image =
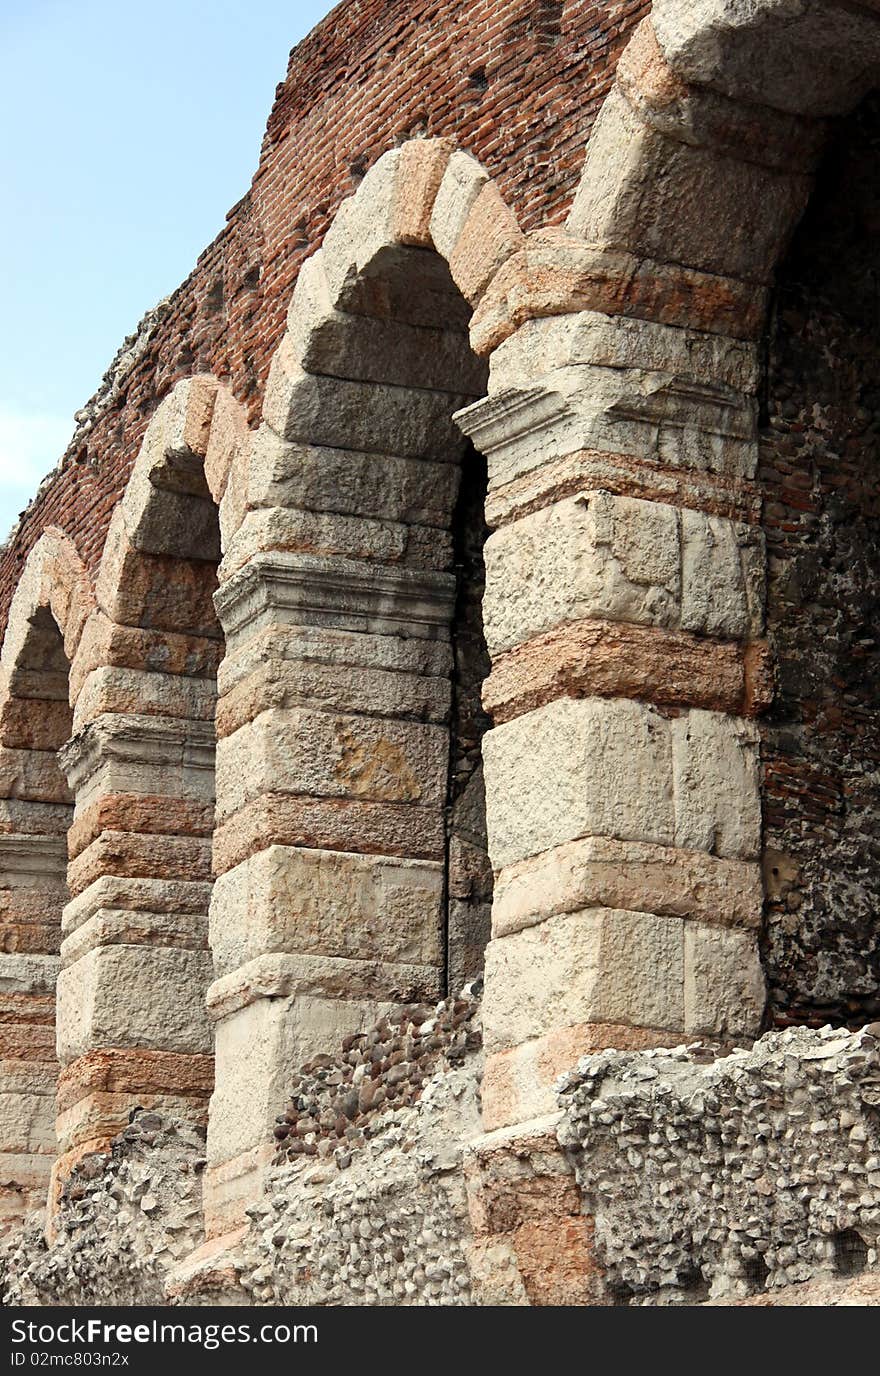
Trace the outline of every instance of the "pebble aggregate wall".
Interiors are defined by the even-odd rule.
[[[467,1143],[479,1134],[479,1087],[482,1061],[478,992],[466,987],[461,996],[430,1007],[397,1009],[359,1038],[349,1038],[334,1056],[321,1056],[302,1068],[295,1083],[297,1131],[280,1118],[276,1136],[286,1132],[262,1202],[250,1210],[251,1228],[223,1269],[221,1282],[210,1268],[181,1294],[185,1303],[334,1304],[465,1304],[471,1302],[470,1273],[464,1247],[470,1231],[462,1159]],[[110,1157],[89,1156],[74,1170],[63,1191],[53,1242],[47,1246],[39,1214],[0,1251],[0,1297],[5,1305],[167,1304],[181,1288],[175,1269],[202,1243],[202,1172],[205,1164],[204,1133],[176,1119],[142,1111],[114,1142]],[[342,1142],[323,1111],[339,1090],[344,1101]],[[357,1088],[372,1087],[370,1103],[359,1109]],[[376,1090],[390,1098],[376,1103]],[[404,1088],[400,1068],[409,1072]]]
[[[855,1033],[797,1028],[768,1034],[753,1046],[716,1060],[710,1048],[698,1046],[634,1053],[607,1051],[584,1059],[563,1081],[560,1142],[572,1153],[585,1210],[595,1218],[595,1244],[611,1292],[620,1302],[696,1304],[708,1299],[734,1299],[822,1277],[850,1274],[877,1265],[880,1230],[880,1024]]]
[[[438,1072],[463,1063],[468,1052],[481,1050],[482,1040],[475,994],[481,987],[481,980],[474,990],[467,985],[460,998],[448,998],[435,1006],[423,1005],[407,1006],[382,1018],[367,1032],[347,1035],[338,1054],[321,1054],[305,1064],[293,1083],[291,1098],[274,1130],[282,1158],[295,1159],[298,1155],[333,1157],[342,1169],[350,1164],[352,1151],[365,1144],[375,1125],[387,1113],[413,1105],[421,1098],[425,1083]]]
[[[877,347],[880,203],[875,172],[880,142],[880,100],[874,95],[843,123],[781,273],[772,323],[760,468],[768,551],[768,621],[777,661],[778,693],[762,731],[767,927],[764,951],[771,1003],[778,1023],[844,1021],[857,1025],[880,1014],[880,832],[880,507],[877,448],[880,431],[880,354]]]
[[[54,1242],[47,1246],[41,1215],[36,1215],[22,1232],[10,1236],[0,1254],[0,1300],[4,1306],[165,1304],[165,1281],[170,1267],[193,1250],[202,1239],[201,1173],[205,1163],[204,1130],[156,1113],[141,1112],[114,1142],[111,1154],[85,1157],[64,1187]]]
[[[587,137],[631,30],[649,8],[648,0],[611,0],[607,3],[500,0],[363,0],[338,6],[292,53],[286,79],[278,87],[253,185],[227,216],[227,225],[200,257],[192,274],[169,299],[147,315],[119,352],[94,401],[83,407],[77,432],[56,473],[46,480],[0,557],[0,635],[5,625],[8,605],[28,553],[45,527],[56,524],[71,535],[86,566],[96,568],[112,511],[122,493],[150,415],[178,378],[206,371],[225,382],[254,418],[258,415],[270,361],[283,333],[285,314],[301,263],[320,245],[336,210],[382,153],[411,137],[448,135],[482,162],[525,229],[562,221],[578,184]]]
[[[260,1304],[462,1305],[473,1302],[466,1246],[469,1236],[467,1201],[461,1165],[465,1144],[479,1132],[478,1082],[474,1057],[467,1064],[432,1077],[415,1106],[385,1113],[368,1145],[341,1174],[333,1160],[310,1164],[302,1158],[271,1173],[265,1200],[249,1211],[253,1222],[238,1269],[240,1286]]]
[[[447,1051],[415,1102],[369,1111],[353,1122],[360,1139],[343,1148],[315,1132],[311,1150],[279,1154],[262,1200],[249,1210],[250,1224],[218,1258],[200,1248],[203,1135],[177,1120],[142,1112],[114,1143],[111,1158],[89,1157],[74,1171],[64,1193],[54,1242],[45,1244],[38,1215],[0,1254],[0,1292],[6,1305],[119,1304],[393,1305],[566,1303],[617,1304],[795,1304],[872,1303],[877,1293],[880,1226],[880,1025],[856,1033],[798,1028],[768,1034],[752,1047],[718,1058],[706,1044],[631,1053],[610,1050],[586,1057],[561,1082],[558,1164],[522,1142],[485,1174],[475,1205],[470,1146],[478,1137],[482,1053],[476,1044],[479,1010],[469,998],[468,1017],[445,1036]],[[555,1178],[563,1186],[572,1171],[581,1195],[581,1217],[569,1220],[582,1240],[571,1252],[573,1295],[539,1282],[548,1269],[547,1244],[563,1249],[563,1235],[516,1218]],[[312,1066],[300,1097],[323,1098],[332,1067]],[[519,1271],[534,1284],[529,1296],[510,1266],[507,1240],[519,1230]],[[492,1220],[489,1239],[475,1225],[481,1214]],[[400,1009],[390,1026],[405,1026],[413,1018]],[[449,1000],[437,1010],[437,1022],[454,1008]],[[464,1028],[463,1058],[454,1054]]]

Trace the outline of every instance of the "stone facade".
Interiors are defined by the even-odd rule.
[[[876,999],[872,651],[871,312],[852,331],[839,302],[871,280],[869,192],[843,229],[822,220],[843,163],[828,143],[832,125],[858,168],[871,162],[871,103],[842,123],[877,82],[880,22],[867,8],[778,0],[551,6],[514,1],[488,7],[402,5],[343,5],[291,56],[251,191],[187,284],[130,339],[82,420],[74,448],[28,510],[0,562],[7,618],[0,664],[0,873],[4,1041],[0,1123],[3,1206],[11,1225],[45,1202],[47,1257],[32,1277],[32,1302],[95,1278],[69,1259],[62,1235],[113,1212],[140,1225],[144,1294],[212,1300],[229,1288],[284,1303],[308,1275],[314,1302],[605,1304],[617,1293],[705,1285],[721,1297],[732,1266],[705,1247],[658,1268],[651,1247],[627,1269],[615,1254],[618,1222],[592,1199],[594,1166],[621,1144],[583,1087],[618,1062],[649,1081],[683,1055],[659,1050],[697,1037],[711,1058],[759,1038],[770,1010],[783,1020],[862,1022]],[[811,1280],[828,1249],[812,1224],[754,1247],[774,1284]],[[103,1199],[134,1112],[147,1113],[159,1157]],[[188,1162],[181,1223],[134,1202],[141,1181],[170,1182],[175,1152]],[[445,1002],[485,968],[480,1047],[468,1043],[469,999]],[[744,1163],[732,1153],[720,1231],[736,1232]],[[870,1203],[840,1228],[876,1262]],[[305,1233],[284,1193],[291,1172],[313,1191]],[[770,1099],[780,1042],[749,1052]],[[861,1126],[850,1102],[819,1119],[833,1136]],[[252,1258],[274,1241],[273,1212],[286,1216],[278,1268]],[[435,1171],[419,1145],[438,1131],[446,1144]],[[560,1133],[557,1083],[576,1065]],[[828,258],[852,260],[815,295]],[[352,1245],[336,1256],[321,1211]],[[331,1173],[365,1170],[361,1193]],[[786,259],[818,172],[821,187]],[[374,64],[356,96],[351,64]],[[835,638],[805,666],[818,630]],[[295,1161],[272,1167],[279,1140]]]

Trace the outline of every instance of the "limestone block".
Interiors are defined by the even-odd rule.
[[[451,275],[462,294],[471,304],[475,304],[499,268],[525,241],[513,213],[505,203],[493,181],[487,181],[478,192],[448,258]]]
[[[652,320],[748,340],[758,338],[766,312],[766,287],[673,263],[658,262],[626,250],[575,238],[560,229],[545,229],[527,234],[523,247],[502,264],[473,312],[470,329],[472,347],[482,355],[488,354],[527,320],[586,310]]]
[[[135,466],[121,504],[126,533],[132,545],[145,553],[195,560],[216,561],[220,555],[219,528],[216,505],[209,496],[202,497],[157,487],[150,480],[145,470]]]
[[[72,799],[63,774],[59,766],[56,751],[47,751],[16,749],[0,746],[0,796],[57,804],[69,804]]]
[[[103,830],[72,859],[68,867],[68,886],[72,896],[79,895],[104,875],[143,878],[207,881],[211,873],[211,842],[208,838],[112,830]]]
[[[146,553],[133,545],[125,528],[123,508],[119,506],[114,515],[104,548],[96,589],[99,608],[113,621],[121,624],[203,636],[219,636],[212,598],[217,583],[212,557],[193,559]]]
[[[641,118],[619,88],[613,88],[603,105],[589,140],[582,178],[566,225],[572,235],[706,271],[764,283],[772,272],[780,246],[805,206],[812,180],[672,139]]]
[[[250,435],[246,413],[227,387],[218,386],[212,413],[209,433],[204,460],[204,472],[205,480],[215,503],[221,503],[232,468],[240,463],[245,463]]]
[[[721,856],[755,859],[760,851],[761,819],[759,788],[758,732],[753,722],[719,713],[694,709],[672,721],[672,751],[675,793],[675,845],[706,851]]]
[[[226,822],[221,822],[214,833],[213,866],[215,874],[221,874],[272,844],[350,852],[383,854],[433,860],[442,858],[445,848],[445,818],[442,806],[415,806],[410,802],[386,802],[361,799],[324,798],[271,792],[257,796]]]
[[[443,958],[443,867],[437,863],[403,861],[380,856],[292,848],[273,845],[216,879],[211,905],[210,941],[217,975],[225,974],[264,952],[308,952],[342,957],[441,965]]]
[[[495,870],[568,841],[592,835],[669,844],[673,841],[672,747],[669,722],[652,708],[623,699],[560,699],[488,732],[483,741],[489,850]]]
[[[684,1015],[684,924],[680,919],[622,910],[595,909],[554,917],[535,927],[492,941],[487,949],[484,1012],[484,1039],[488,1052],[518,1045],[560,1027],[587,1022],[610,1022],[680,1031]]]
[[[43,832],[28,834],[0,833],[0,861],[3,889],[47,889],[56,894],[63,889],[67,855],[66,836],[62,834],[47,834]]]
[[[47,836],[65,836],[72,818],[70,805],[12,799],[0,799],[0,834]]]
[[[350,665],[328,664],[309,660],[291,662],[285,659],[259,663],[246,677],[241,677],[219,704],[217,712],[217,734],[224,738],[266,710],[301,707],[332,712],[365,713],[385,717],[400,717],[444,723],[448,721],[451,701],[451,685],[448,677],[429,676]]]
[[[218,674],[218,689],[224,697],[253,674],[265,668],[289,665],[302,672],[363,670],[367,679],[372,674],[385,672],[404,678],[448,679],[452,668],[451,648],[448,642],[413,635],[408,637],[348,631],[330,627],[290,626],[279,623],[270,624],[242,642],[240,648],[225,657]],[[394,700],[379,692],[379,713],[384,714],[383,702],[390,703]],[[326,690],[332,699],[334,679],[327,678]]]
[[[218,820],[229,817],[251,799],[268,792],[416,804],[420,807],[436,807],[445,801],[449,735],[444,728],[427,724],[331,714],[300,709],[281,711],[272,709],[217,744]]]
[[[431,249],[430,223],[434,202],[445,172],[454,143],[453,138],[429,139],[414,138],[404,143],[400,149],[392,214],[392,232],[395,240]]]
[[[453,152],[448,162],[433,205],[430,223],[430,235],[436,249],[447,261],[451,257],[474,203],[488,180],[488,175],[477,160],[461,150]]]
[[[338,556],[322,556],[282,551],[258,552],[248,564],[234,573],[221,585],[215,599],[225,629],[229,654],[234,655],[255,636],[285,627],[315,627],[377,635],[448,640],[457,581],[451,574],[354,560]]]
[[[758,347],[751,342],[650,320],[586,310],[526,321],[494,350],[490,359],[490,395],[536,383],[543,376],[560,368],[586,365],[663,371],[707,385],[720,385],[745,393],[755,393],[759,381]]]
[[[62,969],[71,966],[94,949],[101,947],[136,946],[206,950],[208,946],[208,926],[206,913],[191,914],[168,912],[163,913],[137,912],[99,908],[60,944]]]
[[[209,802],[214,795],[214,730],[212,722],[128,713],[106,713],[89,722],[66,745],[60,756],[69,784],[76,792],[78,817],[99,795],[135,793],[182,797]]]
[[[589,836],[503,869],[495,879],[493,906],[493,935],[500,936],[536,924],[557,913],[602,906],[698,919],[708,924],[759,928],[762,919],[763,889],[758,863],[720,859],[702,852]]]
[[[58,974],[57,1030],[59,1059],[65,1064],[91,1050],[106,1047],[136,1047],[190,1053],[206,1053],[212,1049],[212,1036],[205,1008],[205,994],[211,975],[210,955],[205,951],[129,946],[96,947]]]
[[[451,414],[470,399],[466,394],[346,380],[307,373],[301,366],[293,340],[286,334],[272,358],[262,412],[266,421],[282,438],[314,444],[453,462],[463,453],[464,443]]]
[[[216,707],[216,684],[210,679],[174,674],[152,673],[136,669],[117,667],[102,667],[92,671],[85,680],[74,710],[73,727],[75,733],[105,713],[143,714],[209,722],[213,721]]]
[[[394,148],[380,157],[367,172],[355,195],[342,202],[324,239],[322,247],[323,264],[334,304],[347,282],[368,267],[378,251],[393,241],[392,217],[400,150]]]
[[[313,998],[303,994],[283,998],[262,998],[226,1016],[216,1026],[216,1085],[209,1111],[208,1155],[211,1166],[228,1160],[265,1143],[279,1109],[288,1096],[291,1071],[328,1047],[338,1046],[345,1035],[369,1026],[387,1006],[375,1001]]]
[[[70,672],[70,696],[74,704],[85,679],[94,669],[108,665],[191,677],[214,678],[224,650],[222,640],[163,631],[122,626],[112,622],[102,613],[96,612],[87,624]]]
[[[248,502],[251,507],[292,507],[305,511],[336,513],[447,529],[451,522],[459,485],[459,468],[453,464],[285,442],[264,424],[253,438],[248,475]]]
[[[94,606],[91,582],[72,540],[57,527],[46,528],[28,555],[11,600],[0,659],[0,664],[7,686],[19,669],[50,670],[50,678],[56,678],[73,658],[84,626]],[[28,663],[34,654],[37,661]]]
[[[759,635],[763,627],[764,587],[764,543],[760,529],[686,509],[681,512],[682,551],[682,628],[700,633],[737,638]]]
[[[764,976],[755,933],[689,923],[684,926],[684,1027],[687,1034],[722,1038],[756,1036],[760,1032],[766,999]]]
[[[409,566],[439,570],[448,569],[452,562],[452,537],[450,531],[333,514],[305,512],[273,507],[249,512],[227,546],[220,572],[224,579],[251,560],[255,554],[269,550],[280,550],[367,560],[387,564],[401,563]]]
[[[54,1097],[53,1093],[35,1094],[0,1092],[0,1141],[5,1152],[17,1153],[34,1152],[51,1153],[55,1146],[55,1114]]]
[[[748,102],[812,116],[842,113],[851,109],[872,84],[880,54],[880,33],[869,7],[854,9],[816,4],[791,5],[787,0],[760,0],[756,3],[730,3],[725,0],[699,0],[684,7],[675,0],[657,0],[652,9],[652,22],[661,48],[672,70],[689,82],[712,87]]]
[[[59,971],[59,958],[55,955],[31,954],[25,955],[0,953],[0,991],[3,995],[18,994],[54,994]]]
[[[300,363],[307,373],[325,374],[339,378],[481,396],[485,392],[486,364],[472,352],[466,332],[414,326],[398,320],[348,314],[335,309],[324,271],[324,255],[320,251],[302,264],[288,313],[288,330]]]
[[[124,910],[129,912],[207,914],[211,893],[211,884],[206,882],[166,880],[102,875],[89,887],[67,903],[62,918],[63,931],[69,935],[102,910]]]
[[[813,172],[826,144],[827,131],[822,121],[805,119],[763,105],[758,111],[751,103],[742,104],[703,87],[690,86],[669,68],[649,18],[638,24],[618,63],[614,79],[626,97],[645,121],[673,139],[693,146],[713,149],[737,158],[788,171]]]
[[[557,625],[590,617],[665,626],[678,622],[680,597],[680,560],[678,514],[671,506],[595,492],[563,500],[516,521],[490,536],[485,546],[486,584],[483,611],[486,640],[493,656]]]

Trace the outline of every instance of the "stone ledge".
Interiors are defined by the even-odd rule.
[[[559,626],[498,655],[483,687],[483,704],[496,724],[507,722],[560,697],[625,697],[673,707],[693,707],[754,717],[766,710],[772,700],[771,650],[764,640],[745,647],[738,642],[710,638],[683,631],[596,619]]]

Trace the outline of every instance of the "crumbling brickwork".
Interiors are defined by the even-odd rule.
[[[767,928],[765,951],[773,1012],[779,1022],[841,1020],[856,1025],[880,1013],[880,848],[880,645],[880,496],[877,443],[880,420],[880,364],[877,284],[880,261],[875,230],[880,203],[874,170],[880,138],[880,106],[874,96],[838,127],[811,203],[781,269],[771,322],[760,474],[768,545],[768,622],[777,662],[778,692],[762,733]]]

